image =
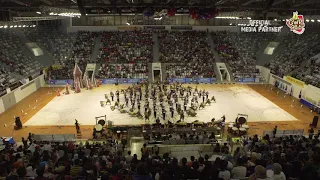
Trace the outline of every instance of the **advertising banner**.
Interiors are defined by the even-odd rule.
[[[118,83],[118,79],[116,78],[112,78],[114,79],[104,79],[100,80],[102,81],[102,84],[113,84]]]
[[[238,82],[255,82],[256,78],[238,78]]]
[[[211,83],[216,81],[216,78],[168,78],[169,82],[171,83],[175,82],[184,83],[190,84],[188,83],[196,83],[194,84],[200,83],[207,84],[211,84]]]
[[[294,78],[290,76],[284,76],[284,80],[285,80],[291,83],[301,87],[302,88],[304,88],[305,83],[302,81]]]
[[[171,26],[171,30],[192,30],[192,26]]]
[[[67,82],[70,86],[73,82],[74,81],[70,79],[68,80],[49,80],[49,84],[52,85],[65,85]]]
[[[144,30],[165,30],[165,26],[144,26]]]
[[[177,82],[181,83],[185,83],[186,82],[186,78],[168,78],[169,82],[172,83]]]
[[[147,79],[141,78],[134,78],[130,79],[124,78],[114,78],[110,79],[101,79],[103,85],[104,84],[116,84],[114,83],[123,84],[136,84],[146,80]]]
[[[141,27],[139,26],[120,26],[116,28],[119,30],[141,30]]]

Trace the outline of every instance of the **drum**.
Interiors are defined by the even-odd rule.
[[[98,119],[98,124],[101,124],[99,125],[104,126],[106,122],[104,121],[106,120],[101,119],[99,121]]]
[[[247,125],[242,125],[242,128],[244,128],[248,129],[250,127]]]
[[[239,128],[239,129],[241,132],[245,132],[246,130],[246,129],[242,127],[243,128]]]
[[[231,124],[227,126],[229,127],[227,128],[233,128],[233,125]]]
[[[234,131],[238,131],[238,128],[237,127],[233,127],[232,130]]]
[[[97,132],[98,132],[102,131],[103,127],[101,124],[97,124],[96,126],[95,124],[95,128]]]

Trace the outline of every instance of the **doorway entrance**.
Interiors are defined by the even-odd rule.
[[[161,81],[161,77],[160,70],[153,70],[153,75],[154,79],[153,77],[154,82],[158,82]]]

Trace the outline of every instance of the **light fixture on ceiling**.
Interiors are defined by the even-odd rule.
[[[311,22],[314,22],[313,18],[312,20],[311,18]]]
[[[130,23],[128,22],[125,24],[130,25]]]
[[[320,22],[319,18],[317,21],[318,22]]]
[[[41,12],[36,12],[37,14],[41,14]]]
[[[274,19],[274,21],[277,21],[277,19]]]
[[[4,28],[8,28],[7,24],[6,26],[5,24]]]
[[[306,18],[306,22],[309,22],[311,20],[307,19]]]

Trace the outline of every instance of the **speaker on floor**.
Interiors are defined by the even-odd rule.
[[[312,127],[316,128],[318,123],[319,117],[320,116],[314,116],[312,123],[311,122],[310,127]]]
[[[22,128],[22,124],[20,118],[21,117],[16,117],[15,122],[15,129],[17,130]]]

